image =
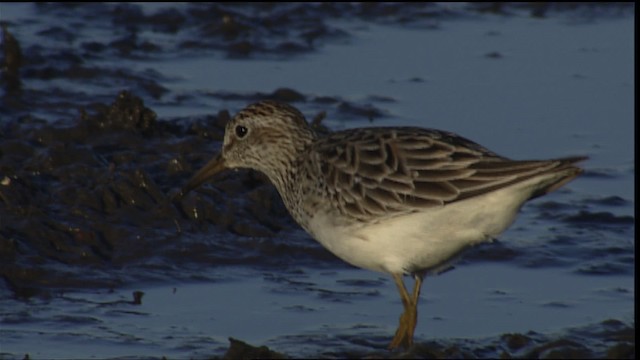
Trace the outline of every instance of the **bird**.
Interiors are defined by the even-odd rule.
[[[251,104],[237,113],[226,125],[221,151],[192,176],[172,200],[178,201],[191,191],[226,169],[247,168],[263,172],[276,188],[293,219],[317,241],[340,259],[359,268],[390,274],[397,287],[404,310],[399,319],[399,324],[388,349],[409,348],[413,345],[421,286],[426,275],[436,274],[448,268],[467,249],[478,244],[491,241],[512,224],[521,206],[527,201],[554,191],[584,172],[576,163],[587,159],[584,155],[546,160],[513,160],[499,155],[476,143],[452,132],[416,127],[363,127],[321,134],[310,125],[300,111],[287,103],[266,100]],[[413,277],[414,285],[410,294],[403,279],[408,275]]]

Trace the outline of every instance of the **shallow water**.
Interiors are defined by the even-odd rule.
[[[21,302],[5,299],[2,307],[14,309],[14,315],[4,317],[3,334],[5,346],[15,349],[15,353],[29,353],[36,358],[65,357],[71,354],[83,359],[93,356],[115,357],[128,355],[170,357],[204,356],[219,348],[225,348],[228,337],[241,338],[251,343],[266,344],[277,349],[296,349],[307,355],[324,353],[323,337],[357,336],[361,333],[380,341],[395,330],[397,315],[392,310],[399,305],[390,280],[379,274],[353,269],[334,271],[311,271],[296,273],[266,273],[230,268],[220,273],[221,277],[231,275],[234,279],[207,282],[166,284],[109,291],[66,293],[54,299]],[[422,339],[459,338],[478,338],[510,332],[555,332],[563,330],[567,325],[581,326],[611,318],[632,319],[633,282],[630,278],[575,275],[561,269],[527,269],[495,264],[476,264],[462,267],[446,275],[428,279],[421,307],[421,322],[415,335]],[[132,304],[132,291],[144,291],[141,305]],[[38,337],[38,345],[24,342],[24,338]],[[291,343],[291,337],[305,338],[305,342]],[[54,346],[64,341],[64,349]]]
[[[289,221],[267,186],[225,177],[186,200],[182,213],[156,210],[133,192],[139,210],[119,200],[110,205],[105,194],[96,217],[65,197],[77,197],[59,172],[85,171],[85,166],[114,172],[100,162],[143,171],[159,190],[154,201],[176,190],[218,147],[209,116],[227,108],[232,113],[285,87],[302,95],[292,102],[311,119],[320,111],[328,112],[323,124],[334,130],[359,126],[414,125],[451,130],[512,158],[541,158],[588,154],[585,174],[558,192],[525,205],[516,223],[495,242],[470,251],[454,270],[425,280],[416,338],[419,343],[435,340],[458,345],[479,342],[468,351],[480,357],[500,354],[482,352],[499,334],[536,332],[551,338],[594,332],[579,338],[592,355],[604,356],[603,350],[614,345],[602,334],[613,319],[634,328],[634,231],[633,10],[610,7],[550,11],[545,18],[532,18],[526,8],[510,7],[502,14],[487,14],[459,5],[434,7],[430,16],[389,12],[338,8],[347,15],[335,16],[326,9],[295,10],[294,6],[224,8],[240,23],[255,27],[259,38],[248,37],[252,52],[238,54],[233,34],[212,32],[220,18],[199,22],[198,12],[214,11],[201,5],[170,5],[189,22],[151,20],[152,14],[163,14],[164,5],[148,4],[121,9],[114,4],[83,6],[0,4],[0,18],[19,42],[28,61],[22,71],[21,107],[4,96],[1,139],[5,155],[0,158],[0,179],[11,179],[8,189],[27,180],[37,185],[50,170],[53,188],[38,191],[32,203],[48,202],[47,190],[61,196],[44,212],[48,237],[63,231],[55,223],[75,230],[72,244],[52,237],[58,254],[35,242],[43,237],[15,219],[12,192],[2,192],[0,228],[5,286],[0,289],[0,358],[61,358],[166,357],[173,358],[222,356],[229,336],[295,356],[393,355],[383,351],[396,328],[401,306],[394,284],[387,275],[352,268],[330,255]],[[197,124],[139,139],[119,132],[92,140],[72,140],[64,147],[34,130],[43,124],[24,121],[27,114],[63,129],[77,120],[80,108],[111,102],[121,88],[133,91],[167,124]],[[257,26],[251,16],[283,13],[292,19],[287,28]],[[55,161],[55,153],[76,145],[97,157]],[[32,152],[16,145],[24,139],[11,139],[15,118]],[[312,30],[322,34],[308,46],[289,50]],[[136,24],[138,28],[131,49],[119,44]],[[15,148],[27,157],[25,168],[17,168],[13,159]],[[127,195],[117,177],[110,189],[123,199]],[[87,194],[102,191],[101,179],[87,184]],[[307,28],[306,16],[319,18],[324,27]],[[81,237],[99,225],[96,243]],[[145,292],[140,304],[133,304],[133,291]],[[53,171],[39,164],[51,155]],[[177,32],[157,29],[179,23]],[[84,250],[97,256],[71,256]],[[171,170],[173,159],[184,168]],[[186,46],[197,40],[212,43]],[[135,157],[124,150],[135,146]],[[47,53],[51,61],[39,63]]]

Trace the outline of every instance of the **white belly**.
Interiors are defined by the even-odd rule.
[[[324,213],[319,213],[310,220],[309,229],[313,236],[326,248],[345,261],[355,266],[371,270],[392,273],[403,273],[424,269],[433,269],[442,266],[468,247],[484,241],[490,240],[506,229],[514,220],[519,208],[528,198],[538,179],[473,198],[457,202],[441,207],[427,209],[422,212],[391,218],[378,223],[364,226],[336,226],[336,222]]]

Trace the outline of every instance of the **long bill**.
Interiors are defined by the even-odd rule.
[[[174,196],[172,200],[177,201],[181,200],[185,195],[205,182],[214,176],[218,173],[226,169],[226,165],[221,153],[205,165],[183,186],[179,193]]]

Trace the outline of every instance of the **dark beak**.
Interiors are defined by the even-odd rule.
[[[172,201],[178,201],[182,199],[187,193],[196,188],[214,176],[218,173],[226,169],[225,163],[223,158],[221,154],[220,154],[211,160],[193,176],[181,190],[180,192],[173,197]]]

